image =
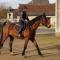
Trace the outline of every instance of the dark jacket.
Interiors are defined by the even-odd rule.
[[[25,20],[29,21],[26,11],[24,11],[23,10],[22,15],[23,20]]]

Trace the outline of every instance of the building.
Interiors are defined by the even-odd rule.
[[[55,14],[55,4],[42,5],[32,4],[20,4],[19,6],[19,10],[21,13],[23,9],[28,8],[26,9],[29,16],[38,16],[44,13],[46,13],[47,16],[54,16]]]
[[[56,23],[55,26],[56,24],[55,32],[56,30],[56,35],[59,36],[60,36],[60,0],[56,0]]]
[[[23,9],[25,9],[26,8],[27,11],[27,14],[28,14],[30,20],[44,13],[48,16],[51,17],[51,16],[55,16],[55,4],[49,4],[49,1],[48,0],[32,0],[32,2],[30,2],[29,4],[19,4],[19,8],[18,9],[14,9],[12,11],[14,18],[18,18],[19,21],[19,17],[20,16]],[[51,20],[50,22],[53,23],[54,21]],[[13,19],[11,19],[12,21]],[[18,16],[18,17],[17,17]],[[53,17],[52,17],[53,18]],[[55,18],[55,17],[54,18]]]

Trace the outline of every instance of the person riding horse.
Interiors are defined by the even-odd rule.
[[[26,25],[26,23],[29,22],[29,18],[28,18],[26,10],[23,10],[19,21],[20,27],[19,33],[21,37],[22,36],[22,32],[24,29]],[[27,19],[27,22],[26,21]]]

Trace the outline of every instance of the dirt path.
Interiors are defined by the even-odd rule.
[[[53,35],[37,35],[36,38],[36,40],[40,48],[42,53],[44,56],[44,57],[39,56],[35,47],[31,42],[29,42],[28,47],[26,51],[26,52],[25,56],[21,56],[23,55],[21,54],[23,49],[24,44],[24,40],[15,39],[13,45],[13,52],[15,52],[14,55],[10,55],[9,52],[9,44],[8,46],[9,42],[8,40],[10,39],[7,39],[7,40],[4,45],[4,46],[1,51],[2,51],[2,54],[0,56],[0,60],[60,60],[60,37],[57,37]]]

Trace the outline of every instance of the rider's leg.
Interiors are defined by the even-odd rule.
[[[18,36],[22,37],[23,36],[22,33],[24,26],[23,20],[20,24],[20,28],[19,33],[20,35]]]

